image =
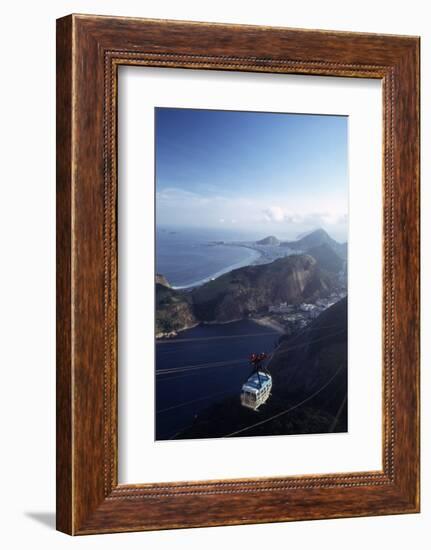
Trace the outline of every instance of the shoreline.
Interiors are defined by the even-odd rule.
[[[190,290],[197,287],[207,283],[213,280],[234,270],[253,265],[256,265],[256,262],[263,257],[263,252],[257,249],[242,244],[230,243],[225,243],[216,246],[225,246],[241,248],[246,248],[256,253],[257,255],[249,261],[245,260],[231,265],[218,271],[217,272],[195,282],[185,285],[171,285],[171,288],[175,290]]]
[[[272,329],[279,334],[285,334],[285,330],[282,324],[266,316],[261,318],[247,317],[239,318],[228,321],[223,321],[199,322],[168,333],[159,333],[155,335],[155,341],[164,339],[175,340],[176,338],[181,332],[192,329],[198,326],[208,326],[221,325],[219,326],[227,325],[244,321],[249,321],[261,326]]]
[[[271,328],[275,331],[281,334],[286,334],[285,327],[284,329],[283,325],[273,319],[269,317],[263,317],[261,318],[251,318],[250,320],[261,326]]]
[[[173,331],[165,333],[155,333],[155,341],[164,339],[174,339],[182,332],[196,327],[200,325],[201,323],[199,322],[194,324],[193,324]]]

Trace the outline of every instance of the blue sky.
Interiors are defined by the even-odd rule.
[[[284,238],[317,227],[323,227],[339,238],[345,238],[347,230],[348,179],[347,172],[347,116],[306,115],[165,108],[156,108],[156,212],[158,225],[166,225],[235,228],[276,234]]]

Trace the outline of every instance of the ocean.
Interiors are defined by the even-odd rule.
[[[156,341],[156,409],[155,436],[157,440],[168,439],[191,425],[195,416],[210,405],[232,395],[240,397],[241,387],[252,371],[247,359],[252,352],[271,351],[280,337],[272,328],[260,325],[250,320],[244,320],[225,324],[202,325],[180,332],[176,338]],[[258,239],[259,235],[245,234],[235,230],[185,229],[158,227],[156,233],[156,272],[163,274],[174,288],[186,288],[201,284],[233,269],[249,265],[261,256],[258,251],[240,246],[214,244],[222,242],[249,242]]]
[[[224,241],[228,242],[253,240],[254,236],[233,231],[204,229],[191,229],[157,228],[156,235],[156,267],[157,273],[163,274],[174,288],[185,288],[201,284],[232,270],[249,265],[256,261],[260,256],[258,251],[240,246],[215,244],[213,243]]]

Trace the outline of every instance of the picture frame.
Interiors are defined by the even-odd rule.
[[[409,513],[419,512],[419,44],[419,37],[369,34],[81,15],[71,15],[57,20],[57,529],[71,535],[178,528]],[[117,129],[117,74],[119,65],[210,70],[380,79],[383,91],[383,300],[382,309],[383,389],[382,470],[273,477],[148,483],[128,485],[118,483],[118,384]]]

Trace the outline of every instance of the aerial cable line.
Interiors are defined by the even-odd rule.
[[[342,364],[326,383],[311,395],[300,402],[285,410],[272,416],[269,418],[256,423],[236,431],[231,433],[222,437],[231,437],[247,431],[253,428],[260,426],[269,422],[284,415],[301,406],[312,399],[327,387],[332,381],[340,371],[343,365]]]
[[[314,339],[300,344],[297,344],[293,346],[287,346],[287,349],[284,350],[277,353],[277,356],[284,355],[295,349],[298,349],[317,342],[327,340],[333,337],[334,336],[344,333],[348,329],[342,329],[342,330],[334,332],[330,334],[323,337]],[[276,355],[274,351],[272,355]]]
[[[234,339],[250,337],[265,337],[273,334],[274,335],[282,334],[277,331],[270,331],[263,333],[249,333],[236,335],[218,336],[207,337],[185,338],[174,338],[163,340],[156,341],[156,345],[164,345],[185,343],[194,342],[200,342],[212,340],[217,340]],[[303,331],[320,330],[326,328],[330,328],[338,324],[333,324],[331,325],[326,325],[319,327],[304,327]],[[296,333],[293,337],[297,337]]]
[[[173,338],[161,341],[156,341],[156,345],[165,345],[183,343],[208,341],[209,340],[216,340],[235,339],[249,337],[261,337],[268,336],[273,334],[275,335],[280,333],[276,331],[267,331],[269,332],[255,333],[251,333],[234,335],[220,336],[203,337],[189,338],[178,338],[180,339]]]
[[[202,369],[219,368],[243,363],[244,359],[237,359],[237,360],[206,363],[191,365],[187,365],[182,367],[167,369],[160,369],[156,370],[156,376],[202,370]],[[286,350],[281,351],[277,351],[280,345],[270,354],[268,356],[268,365],[274,356],[280,357],[287,354],[293,350],[298,349],[317,342],[326,340],[331,338],[346,331],[344,328],[343,330],[332,333],[323,337],[318,338],[292,346],[288,346]]]
[[[289,378],[287,379],[286,384],[289,385],[299,371],[301,364],[302,363],[298,362],[297,361],[296,368],[291,369],[292,371],[290,374]],[[341,330],[331,334],[319,339],[316,339],[309,343],[331,339],[333,337],[346,331],[346,329]],[[289,350],[285,350],[285,351],[279,353],[278,357],[279,356],[288,354]],[[302,345],[308,345],[308,343],[307,343]],[[295,347],[299,347],[301,345],[299,345]]]
[[[343,399],[341,404],[331,425],[329,430],[327,432],[332,433],[337,425],[342,411],[346,404],[347,400],[347,391],[346,391]]]
[[[222,367],[235,364],[243,363],[244,362],[243,358],[229,361],[223,361],[184,366],[182,367],[167,369],[159,369],[155,371],[157,376],[165,374],[169,374],[192,371],[193,370],[198,370],[211,368]]]
[[[186,372],[177,376],[172,376],[171,374],[175,374],[176,373],[171,373],[167,376],[158,378],[157,381],[159,383],[165,382],[170,382],[172,381],[197,375],[201,369],[195,369],[197,370],[193,370],[190,372]],[[231,365],[226,365],[220,368],[232,368],[236,366],[237,365],[236,363]],[[241,363],[243,363],[243,360],[241,360]]]
[[[214,397],[225,394],[232,393],[232,390],[225,390],[227,391],[222,391],[211,394],[203,397],[188,401],[162,409],[156,410],[157,414],[180,408],[200,401],[208,400]]]

